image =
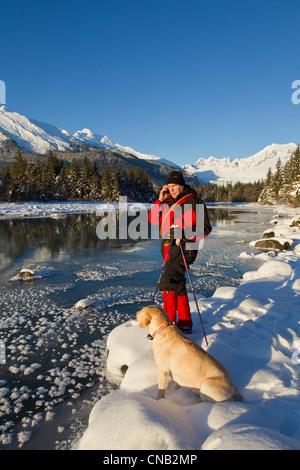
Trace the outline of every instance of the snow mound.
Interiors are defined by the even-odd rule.
[[[205,450],[292,450],[299,449],[300,444],[294,439],[285,436],[279,433],[263,427],[254,425],[249,425],[240,424],[234,425],[225,426],[211,435],[203,445],[202,449]]]
[[[127,450],[146,449],[153,450],[158,449],[167,450],[190,449],[189,435],[193,430],[186,414],[177,405],[170,403],[164,404],[145,396],[132,394],[121,390],[108,395],[106,400],[99,401],[93,409],[89,419],[89,426],[80,443],[79,450]],[[117,428],[111,424],[118,422]]]
[[[265,263],[256,271],[251,272],[247,272],[243,275],[243,279],[247,281],[251,280],[267,278],[268,279],[276,278],[278,277],[283,279],[292,275],[292,267],[288,263],[281,261],[272,260]]]

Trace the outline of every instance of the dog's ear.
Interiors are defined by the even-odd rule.
[[[147,311],[146,309],[142,309],[141,311],[137,312],[137,319],[139,323],[141,328],[143,328],[149,324],[151,320],[151,316],[150,315]]]

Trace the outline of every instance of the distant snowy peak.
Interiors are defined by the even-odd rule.
[[[85,128],[80,131],[78,131],[72,136],[70,140],[76,142],[81,142],[88,146],[107,149],[105,148],[110,148],[112,149],[116,147],[116,143],[115,145],[108,137],[101,135],[94,134],[91,130]]]
[[[208,182],[214,182],[220,184],[230,182],[234,183],[239,181],[244,183],[257,181],[261,179],[265,179],[269,168],[274,170],[279,157],[284,165],[298,146],[294,143],[284,144],[275,144],[275,143],[266,147],[262,150],[250,157],[232,160],[227,157],[219,159],[212,156],[208,158],[200,158],[193,164],[183,166],[183,169],[196,175],[201,181]]]
[[[179,167],[172,162],[167,160],[160,157],[142,153],[135,150],[127,146],[125,147],[117,143],[112,142],[107,136],[94,134],[93,132],[88,129],[84,129],[76,132],[71,138],[71,141],[77,142],[79,141],[89,146],[106,149],[119,150],[133,155],[140,159],[155,161],[171,166]]]
[[[132,154],[140,159],[149,160],[172,166],[177,167],[174,163],[159,157],[138,152],[131,148],[123,146],[113,142],[106,136],[94,134],[91,130],[85,128],[76,132],[72,135],[68,132],[52,125],[28,118],[18,113],[10,111],[6,106],[0,106],[0,148],[1,142],[9,138],[13,139],[20,148],[28,152],[40,154],[46,154],[50,149],[62,151],[67,150],[73,150],[74,146],[80,143],[90,147],[113,150],[117,150]]]
[[[62,131],[54,126],[38,122],[39,121],[32,120],[18,113],[10,111],[3,105],[0,109],[0,130],[7,136],[13,139],[17,143],[19,147],[29,152],[41,154],[46,154],[51,149],[64,150],[70,148],[70,144],[68,143],[66,134]]]
[[[72,144],[83,143],[89,146],[93,146],[101,148],[114,148],[114,145],[107,137],[95,135],[88,129],[76,132],[73,136],[67,131],[46,123],[41,122],[34,119],[30,119],[18,113],[9,111],[4,105],[0,109],[0,131],[15,140],[19,147],[26,151],[34,153],[45,154],[51,149],[62,151],[67,150],[72,150]]]

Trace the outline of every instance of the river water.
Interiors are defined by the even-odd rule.
[[[0,365],[0,449],[69,449],[87,423],[88,415],[94,402],[118,386],[107,379],[105,368],[107,335],[114,327],[134,317],[137,310],[151,302],[162,267],[160,251],[160,240],[98,240],[96,229],[99,218],[94,214],[89,214],[70,215],[64,219],[55,219],[43,217],[4,218],[0,220],[0,346],[5,347],[5,358]],[[195,293],[210,297],[218,286],[238,286],[244,272],[258,268],[260,264],[257,260],[239,257],[241,252],[253,253],[248,242],[261,237],[271,218],[272,209],[245,205],[246,206],[208,207],[213,230],[205,242],[190,270]],[[32,281],[24,281],[17,277],[22,268],[33,269],[36,275]],[[95,302],[89,309],[80,311],[74,307],[78,301],[87,297]],[[162,298],[159,292],[155,300],[162,304]]]

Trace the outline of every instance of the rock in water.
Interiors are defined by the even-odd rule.
[[[264,238],[250,243],[250,246],[253,246],[257,248],[268,249],[273,249],[281,251],[286,250],[293,244],[293,240],[284,238],[276,237],[277,238],[274,237],[270,238]]]
[[[18,275],[18,277],[22,278],[23,279],[30,279],[36,276],[36,274],[33,270],[27,269],[22,269]]]
[[[91,299],[81,299],[75,304],[75,308],[79,310],[83,310],[95,304],[95,300]]]

